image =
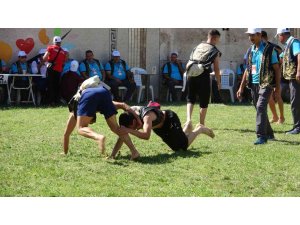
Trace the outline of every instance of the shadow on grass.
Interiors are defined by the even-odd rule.
[[[170,163],[177,159],[178,158],[198,158],[206,154],[210,154],[213,152],[203,151],[199,151],[199,149],[192,148],[186,151],[182,151],[166,153],[155,155],[142,156],[137,160],[136,161],[137,163],[148,164],[152,164],[154,165],[159,164]],[[128,161],[128,156],[119,156],[117,159],[112,161],[108,161],[108,163],[110,163],[114,165],[123,166],[129,166],[127,165],[131,162]],[[196,150],[198,151],[193,151]]]
[[[1,110],[5,110],[26,109],[53,109],[63,107],[67,107],[67,104],[64,104],[60,103],[53,106],[45,104],[37,106],[34,106],[32,102],[32,104],[30,103],[27,104],[14,105],[16,104],[9,105],[5,104],[6,105],[1,104],[3,105],[0,104],[0,108]]]
[[[300,145],[300,141],[296,141],[282,140],[274,139],[276,140],[271,141],[274,142],[272,141],[276,142],[280,142],[287,145]]]
[[[247,129],[241,129],[243,128],[239,129],[235,129],[225,128],[224,129],[212,128],[214,130],[218,130],[231,131],[235,131],[243,133],[253,133],[254,132],[255,134],[255,130]]]
[[[276,136],[276,132],[278,134],[284,134],[289,131],[279,131],[275,130],[274,132]]]

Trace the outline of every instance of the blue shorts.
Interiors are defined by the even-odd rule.
[[[85,116],[92,117],[97,113],[95,112],[99,112],[104,115],[105,119],[107,119],[113,115],[117,114],[116,108],[115,107],[112,101],[112,98],[110,92],[106,89],[102,87],[99,87],[95,88],[89,88],[84,91],[82,95],[78,104],[77,115],[78,116]]]

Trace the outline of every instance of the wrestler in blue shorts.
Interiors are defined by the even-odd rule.
[[[109,91],[101,86],[92,88],[88,88],[82,91],[81,97],[78,103],[78,106],[76,104],[72,104],[78,107],[70,107],[69,108],[70,114],[65,131],[64,136],[64,154],[68,154],[69,144],[69,138],[77,123],[78,133],[82,136],[93,139],[98,143],[100,152],[103,154],[105,153],[105,136],[101,134],[96,133],[92,128],[88,127],[95,119],[96,112],[103,114],[110,129],[122,139],[129,148],[131,152],[131,159],[135,159],[139,157],[139,153],[134,146],[128,134],[124,129],[120,128],[118,124],[116,119],[117,109],[123,109],[124,111],[128,111],[133,112],[131,108],[127,104],[119,102],[114,102]]]

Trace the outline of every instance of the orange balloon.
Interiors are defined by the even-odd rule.
[[[0,40],[0,59],[1,59],[8,63],[11,60],[13,51],[11,46],[8,44]]]
[[[39,32],[39,39],[41,42],[42,43],[45,45],[47,45],[49,42],[49,38],[46,33],[46,29],[41,29]]]

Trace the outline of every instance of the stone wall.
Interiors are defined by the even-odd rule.
[[[207,40],[207,34],[210,29],[201,28],[197,29],[190,29],[186,28],[178,29],[160,29],[160,58],[161,64],[168,59],[169,54],[173,51],[178,52],[179,58],[183,61],[187,61],[193,48],[200,43]],[[231,60],[235,70],[236,65],[242,63],[244,55],[251,43],[250,42],[247,34],[245,34],[247,29],[243,28],[231,28],[227,30],[224,30],[221,28],[218,29],[221,34],[220,42],[217,48],[222,52],[221,63],[221,67],[229,67],[230,62]],[[276,33],[276,29],[265,29],[268,34],[270,42],[278,43],[274,37]]]
[[[193,48],[201,42],[206,40],[209,29],[205,28],[149,28],[145,29],[141,28],[96,28],[72,29],[62,42],[63,46],[70,50],[70,57],[80,61],[84,58],[86,50],[90,49],[94,51],[95,58],[105,63],[110,59],[111,50],[118,49],[121,53],[121,58],[128,62],[130,67],[144,67],[148,73],[157,74],[151,76],[151,83],[154,87],[156,96],[158,96],[160,85],[160,76],[161,67],[168,59],[170,52],[174,51],[178,52],[180,59],[185,62],[189,59],[189,56]],[[17,59],[17,52],[21,49],[25,49],[28,53],[28,58],[35,56],[40,48],[46,48],[48,44],[51,44],[53,36],[57,35],[62,36],[67,33],[70,29],[66,28],[38,28],[0,29],[0,58],[4,59],[9,65]],[[221,37],[220,44],[217,46],[223,54],[221,58],[221,67],[229,68],[231,66],[233,70],[242,62],[243,56],[250,44],[245,28],[231,28],[224,30],[220,28]],[[265,29],[268,33],[271,41],[277,43],[274,37],[277,29]]]

